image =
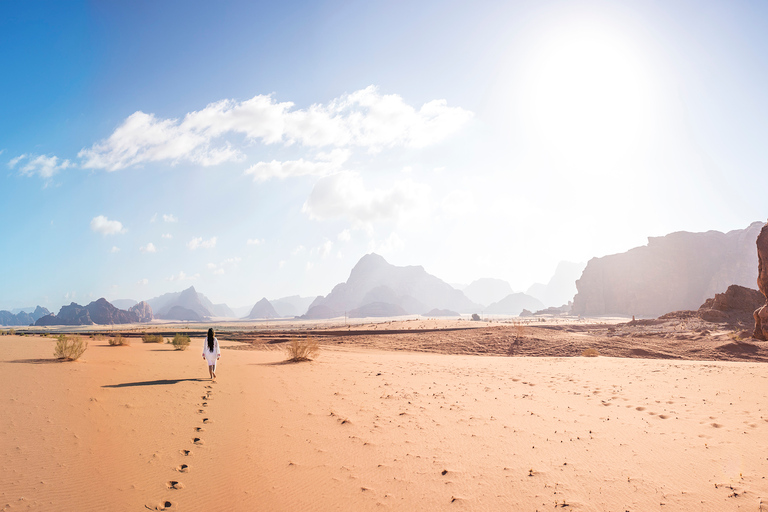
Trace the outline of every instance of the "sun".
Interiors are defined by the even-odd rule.
[[[550,150],[572,159],[584,159],[590,161],[605,161],[628,156],[644,144],[651,128],[652,97],[648,71],[641,54],[619,34],[598,26],[582,25],[553,32],[531,54],[522,97],[524,113],[528,123],[540,142]]]

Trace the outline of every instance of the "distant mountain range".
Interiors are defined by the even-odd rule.
[[[591,259],[576,284],[578,291],[573,302],[573,313],[581,315],[634,315],[655,317],[672,311],[697,309],[704,301],[734,284],[753,288],[756,282],[758,266],[756,240],[764,222],[755,222],[747,228],[728,232],[708,231],[703,233],[677,232],[665,236],[649,238],[646,246],[637,247],[623,253]]]
[[[449,309],[463,313],[467,313],[479,310],[480,306],[474,303],[462,292],[457,290],[438,278],[429,274],[420,266],[410,266],[400,267],[392,265],[379,255],[372,253],[362,257],[352,270],[347,281],[336,285],[328,296],[316,298],[303,318],[311,319],[330,318],[352,313],[356,315],[367,314],[371,316],[390,316],[406,314],[422,314],[434,309]]]
[[[543,303],[545,307],[557,307],[562,306],[572,301],[577,292],[576,281],[581,275],[586,265],[585,263],[577,263],[562,261],[557,266],[554,274],[547,284],[537,283],[530,286],[526,291],[527,295],[534,297]]]
[[[58,314],[48,314],[37,319],[34,325],[41,326],[64,325],[90,325],[95,324],[104,325],[134,323],[151,321],[152,313],[149,305],[145,302],[138,303],[128,310],[120,310],[103,298],[90,303],[86,306],[81,306],[73,302],[69,305],[61,308]]]
[[[30,314],[24,309],[32,309],[30,308],[24,308],[16,313],[14,313],[4,310],[0,311],[0,325],[7,326],[27,326],[32,325],[40,318],[50,314],[49,310],[38,305]]]

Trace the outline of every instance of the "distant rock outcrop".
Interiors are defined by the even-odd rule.
[[[384,317],[391,317],[404,316],[408,314],[403,308],[395,304],[380,302],[373,302],[352,310],[348,314],[348,318]]]
[[[216,315],[204,304],[203,299],[211,306],[214,306],[208,299],[197,293],[193,285],[180,292],[170,293],[151,299],[147,301],[153,310],[155,318],[193,321],[189,317],[194,317],[202,321]],[[178,309],[173,313],[169,313],[176,307],[186,310],[192,311],[195,315],[191,315]]]
[[[88,312],[91,319],[95,324],[104,325],[132,323],[139,322],[137,314],[127,311],[121,310],[115,307],[104,298],[101,298],[84,307]]]
[[[151,306],[145,301],[142,301],[129,308],[129,311],[134,313],[137,317],[139,322],[144,323],[150,322],[153,318],[153,314]]]
[[[572,301],[577,292],[576,281],[581,275],[587,264],[561,261],[557,266],[554,274],[547,284],[536,283],[532,285],[526,290],[526,294],[530,295],[540,300],[547,307],[557,307]]]
[[[312,303],[315,299],[312,297],[302,297],[295,295],[273,300],[270,300],[271,305],[273,306],[279,317],[290,317],[299,316],[305,314]]]
[[[478,304],[486,306],[501,300],[514,292],[509,283],[501,279],[489,278],[481,278],[474,281],[462,290],[465,296],[472,301]]]
[[[753,337],[764,341],[768,341],[768,223],[762,227],[756,241],[758,260],[758,273],[757,282],[759,290],[766,300],[763,305],[753,312],[753,317],[755,324]]]
[[[39,326],[52,325],[89,325],[96,324],[103,325],[133,323],[138,322],[138,316],[134,313],[116,308],[103,297],[90,303],[86,306],[81,306],[73,302],[70,305],[62,307],[57,315],[49,314],[38,319],[34,324]]]
[[[268,299],[263,298],[255,304],[246,318],[251,319],[263,319],[278,318],[279,316],[277,312]]]
[[[540,300],[523,293],[512,293],[500,301],[486,307],[484,311],[488,314],[519,315],[524,309],[531,310],[543,309],[544,305]]]
[[[434,308],[455,310],[461,312],[468,312],[479,308],[462,293],[436,277],[429,274],[420,266],[412,266],[400,267],[389,264],[383,257],[372,253],[362,257],[352,270],[347,282],[336,285],[328,296],[316,298],[303,318],[313,319],[337,317],[372,303],[380,302],[399,306],[407,314],[420,314]]]
[[[90,325],[94,324],[87,309],[73,302],[70,305],[62,307],[57,315],[51,314],[40,318],[35,324],[40,326],[51,325]]]
[[[42,317],[50,314],[50,311],[45,308],[38,305],[31,314],[22,310],[15,314],[5,310],[0,311],[0,325],[9,326],[25,326],[34,325],[37,320]]]
[[[578,291],[574,299],[573,313],[579,315],[632,315],[656,317],[669,311],[692,310],[716,293],[733,284],[748,286],[755,282],[757,264],[754,244],[763,223],[756,222],[745,229],[723,233],[716,231],[701,233],[679,232],[660,237],[650,237],[648,245],[635,248],[623,253],[590,260],[581,277],[576,283]]]
[[[756,290],[737,285],[731,285],[725,292],[716,294],[713,298],[707,299],[696,311],[685,310],[668,313],[658,318],[662,320],[694,318],[699,318],[707,322],[746,326],[751,322],[753,313],[765,300],[764,296]]]
[[[205,318],[192,309],[185,308],[181,306],[175,305],[165,312],[163,319],[185,321],[190,321],[199,322],[204,320]]]

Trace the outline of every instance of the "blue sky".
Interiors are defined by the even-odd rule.
[[[327,294],[365,253],[376,251],[396,265],[420,265],[448,282],[466,284],[482,276],[506,279],[517,291],[548,280],[559,260],[582,261],[645,244],[646,238],[676,231],[732,230],[768,218],[768,207],[758,191],[768,189],[768,26],[768,5],[757,2],[284,2],[27,2],[0,0],[0,175],[1,201],[0,309],[41,304],[55,310],[71,300],[83,304],[100,297],[145,299],[192,285],[215,301],[243,307],[266,297]]]

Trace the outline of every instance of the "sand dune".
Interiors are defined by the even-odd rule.
[[[768,459],[762,448],[768,440],[768,366],[759,363],[568,357],[501,357],[384,351],[370,348],[325,345],[316,362],[284,365],[280,350],[230,350],[237,343],[224,340],[218,383],[208,381],[197,338],[189,351],[177,352],[168,345],[135,343],[128,347],[113,347],[96,340],[78,363],[51,362],[54,341],[45,337],[0,336],[3,414],[0,418],[0,506],[4,510],[482,510],[757,510],[768,507]]]

